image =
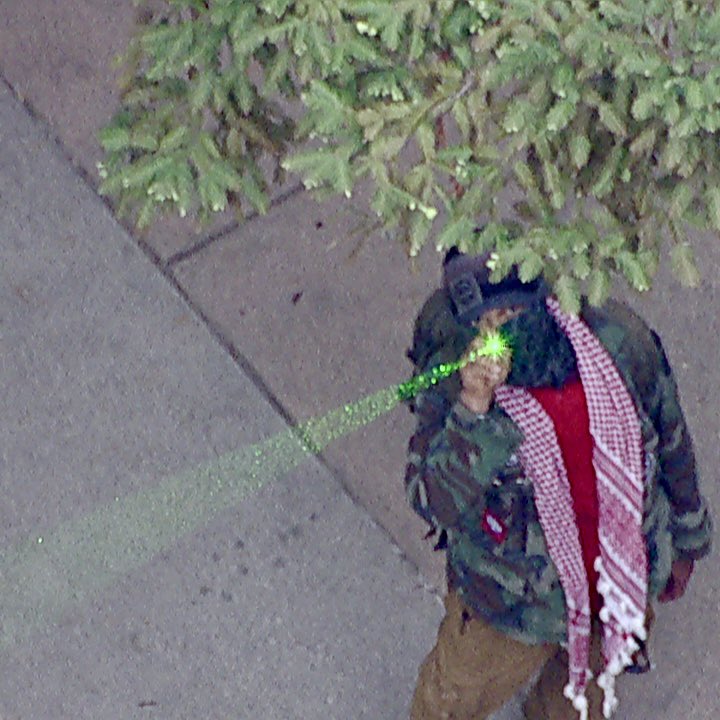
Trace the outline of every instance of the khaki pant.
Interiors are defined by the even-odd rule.
[[[563,695],[563,689],[568,681],[568,654],[559,644],[528,645],[515,640],[475,617],[472,610],[463,602],[455,591],[449,591],[445,598],[446,615],[440,626],[436,645],[421,665],[409,720],[483,720],[496,711],[526,686],[535,673],[543,668],[523,707],[527,720],[578,720],[580,714]],[[596,679],[602,670],[601,633],[599,620],[595,619],[592,626],[590,667],[594,675],[586,690],[589,720],[602,720],[603,690],[597,686]],[[650,605],[646,620],[651,624],[655,617]]]

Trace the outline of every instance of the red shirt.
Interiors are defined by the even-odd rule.
[[[553,421],[569,481],[578,525],[583,558],[589,581],[591,612],[593,617],[597,616],[602,605],[602,600],[597,590],[598,574],[593,567],[594,560],[599,554],[597,479],[592,462],[593,439],[590,433],[588,412],[584,390],[581,381],[577,377],[558,390],[548,387],[527,389],[538,401]]]

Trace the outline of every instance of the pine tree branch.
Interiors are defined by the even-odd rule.
[[[268,152],[276,156],[280,155],[283,152],[284,148],[277,145],[250,118],[244,117],[233,112],[231,117],[229,112],[228,121],[232,124],[236,125],[246,136],[254,142],[260,145]]]

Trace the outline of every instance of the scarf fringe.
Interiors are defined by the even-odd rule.
[[[581,691],[574,688],[572,683],[568,683],[564,688],[564,696],[572,702],[574,708],[580,712],[580,720],[588,720],[588,703],[584,687]],[[589,672],[588,680],[592,678],[592,673]]]
[[[619,704],[615,694],[615,677],[632,663],[632,655],[639,647],[633,635],[645,641],[647,634],[644,626],[647,591],[647,549],[640,528],[642,513],[642,447],[640,426],[632,400],[609,354],[580,318],[564,313],[555,298],[545,298],[548,310],[572,344],[587,399],[591,433],[596,445],[593,463],[598,478],[600,553],[594,564],[599,575],[598,590],[605,600],[599,616],[603,626],[603,656],[606,666],[596,682],[604,691],[603,716],[609,719]],[[583,720],[588,718],[587,683],[594,677],[589,666],[591,624],[587,574],[583,565],[577,527],[568,526],[568,518],[575,519],[567,474],[552,422],[540,405],[525,389],[506,385],[496,389],[495,399],[520,427],[526,437],[519,452],[524,467],[533,481],[540,520],[565,593],[568,610],[568,636],[569,680],[563,691]]]

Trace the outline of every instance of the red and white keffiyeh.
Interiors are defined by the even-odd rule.
[[[545,304],[571,342],[577,358],[578,369],[586,397],[594,446],[592,460],[598,482],[600,555],[594,563],[599,574],[598,591],[603,597],[602,609],[604,670],[596,681],[605,693],[603,712],[605,718],[611,717],[618,704],[614,691],[616,676],[632,663],[631,656],[639,647],[632,635],[645,640],[647,635],[644,625],[647,599],[648,571],[646,542],[641,532],[644,484],[641,428],[633,402],[610,356],[580,317],[565,313],[556,299],[548,297]],[[550,555],[557,568],[567,601],[568,623],[569,682],[563,692],[584,720],[588,717],[586,687],[593,674],[589,667],[591,620],[589,602],[588,578],[584,565],[569,483],[553,423],[538,401],[526,389],[504,385],[495,390],[496,401],[522,430],[526,438],[518,451],[519,459],[533,484],[538,512]]]

